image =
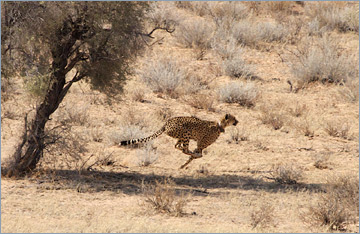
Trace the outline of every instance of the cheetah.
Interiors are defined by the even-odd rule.
[[[192,160],[202,157],[202,151],[207,147],[216,141],[220,134],[220,133],[225,132],[225,127],[232,125],[236,126],[238,122],[236,118],[230,114],[226,114],[221,120],[220,122],[202,120],[196,117],[175,117],[171,118],[165,123],[163,127],[152,135],[145,138],[122,141],[119,145],[123,146],[126,145],[142,143],[146,142],[158,137],[163,133],[165,133],[169,136],[178,139],[177,143],[175,144],[175,148],[181,150],[185,154],[190,155],[188,161],[179,168],[181,169],[188,165]],[[189,141],[194,139],[197,143],[197,147],[192,153],[189,149]]]

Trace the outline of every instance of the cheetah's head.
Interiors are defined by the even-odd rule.
[[[223,127],[225,127],[231,125],[232,125],[236,126],[238,122],[238,121],[234,116],[230,114],[226,114],[224,118],[223,118],[221,122]]]

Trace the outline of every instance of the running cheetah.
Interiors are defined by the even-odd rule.
[[[143,143],[153,139],[159,136],[164,132],[171,137],[178,139],[177,143],[175,144],[175,148],[180,150],[184,153],[191,156],[186,163],[179,168],[182,169],[187,165],[194,159],[202,157],[202,150],[214,143],[221,133],[225,131],[225,127],[232,125],[236,126],[238,122],[236,118],[230,114],[226,114],[219,123],[212,121],[208,121],[202,120],[196,117],[177,117],[171,118],[165,123],[163,127],[152,135],[145,138],[123,141],[118,145],[125,145]],[[197,141],[197,147],[192,153],[189,149],[189,143],[190,139]]]

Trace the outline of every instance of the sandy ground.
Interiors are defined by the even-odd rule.
[[[128,81],[122,100],[109,102],[105,96],[89,89],[86,83],[75,84],[61,106],[54,114],[49,126],[58,124],[70,110],[65,108],[78,109],[87,116],[82,124],[73,122],[71,130],[76,136],[80,136],[87,151],[81,154],[82,162],[89,158],[83,169],[100,159],[108,157],[110,164],[96,164],[88,171],[79,169],[81,164],[70,160],[71,168],[63,164],[70,158],[59,154],[52,156],[46,155],[38,172],[26,178],[16,179],[1,178],[1,232],[328,232],[326,227],[315,225],[302,221],[309,208],[316,205],[332,177],[348,175],[358,177],[359,173],[359,121],[359,105],[344,98],[339,91],[342,87],[329,84],[314,84],[298,93],[290,92],[287,80],[293,77],[289,68],[274,51],[247,49],[246,60],[257,65],[256,75],[262,79],[254,81],[261,94],[254,108],[247,108],[234,104],[220,103],[213,92],[209,98],[214,98],[213,111],[194,108],[188,103],[186,94],[176,98],[153,93],[137,76]],[[150,134],[162,127],[164,113],[174,116],[188,116],[195,115],[201,119],[217,121],[226,113],[234,115],[239,121],[237,127],[228,127],[215,143],[207,148],[202,158],[195,160],[183,170],[178,169],[189,158],[173,147],[177,141],[163,134],[151,143],[156,149],[157,160],[148,166],[140,166],[139,149],[121,148],[113,144],[111,136],[120,131],[121,127],[130,122],[144,127],[146,133]],[[1,147],[2,162],[11,155],[23,129],[23,112],[33,109],[33,103],[19,81],[14,84],[13,98],[2,102]],[[143,188],[148,184],[153,184],[166,178],[173,180],[177,199],[186,196],[184,215],[180,216],[157,212],[148,205]],[[298,171],[302,176],[295,185],[278,184],[271,177],[276,165],[286,165]],[[264,106],[278,113],[284,119],[284,126],[278,130],[262,123],[260,117]],[[189,66],[200,67],[197,73],[212,77],[212,70],[219,61],[209,52],[201,61],[194,60]],[[349,128],[347,139],[329,136],[325,130],[328,122],[335,126],[346,123]],[[253,223],[255,211],[265,211],[259,216],[266,214],[266,206],[271,207],[269,220],[255,227]],[[209,85],[211,92],[231,79],[223,74],[214,78]],[[348,49],[358,49],[358,36],[349,33],[341,36],[348,39]],[[178,47],[169,39],[160,46],[191,54],[191,50]],[[298,118],[292,115],[291,110],[306,104],[306,110]],[[143,103],[133,99],[135,87],[139,88],[144,95]],[[348,223],[346,232],[359,232],[358,223]],[[302,130],[307,123],[314,134],[310,137],[303,134]],[[245,140],[236,141],[231,139],[236,129]],[[315,167],[315,161],[325,157],[323,169]],[[190,148],[196,147],[192,141]]]

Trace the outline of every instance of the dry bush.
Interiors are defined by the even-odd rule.
[[[321,195],[319,200],[315,206],[310,206],[307,213],[304,216],[303,221],[307,223],[319,225],[323,226],[327,226],[331,230],[337,230],[346,231],[346,224],[351,222],[355,223],[358,222],[359,206],[359,182],[358,177],[350,176],[338,176],[340,177],[335,177],[330,180],[328,185],[326,188],[326,192]]]
[[[307,106],[305,105],[307,104],[300,105],[298,102],[294,108],[288,108],[288,113],[291,115],[295,117],[299,117],[305,115],[303,114],[307,114],[308,110]]]
[[[283,13],[288,14],[292,13],[292,7],[294,6],[294,2],[292,1],[270,1],[268,2],[263,2],[264,6],[265,9],[271,12],[275,13],[279,13],[279,12]]]
[[[144,59],[142,69],[138,69],[137,72],[139,76],[142,80],[153,92],[157,92],[166,94],[172,97],[177,97],[179,94],[179,88],[184,82],[187,78],[188,72],[185,65],[184,67],[184,61],[174,54],[164,52],[160,52],[160,53],[149,56]]]
[[[157,110],[156,112],[156,116],[163,122],[167,121],[170,118],[174,115],[172,110],[169,108],[164,107],[162,108]]]
[[[211,48],[223,59],[229,59],[233,58],[237,54],[243,54],[244,50],[242,46],[238,46],[237,42],[235,38],[231,36],[224,37],[223,33],[219,33],[217,32],[212,39],[211,44]]]
[[[247,132],[246,134],[244,128],[242,128],[242,130],[237,129],[239,128],[233,128],[229,130],[229,132],[230,134],[228,139],[227,142],[228,143],[230,144],[231,143],[239,144],[239,142],[244,141],[248,141],[249,139]]]
[[[157,150],[157,148],[153,146],[152,142],[148,143],[142,148],[137,150],[136,154],[138,159],[138,164],[139,166],[143,166],[145,167],[150,165],[157,161],[158,157]]]
[[[348,5],[347,7],[345,2],[341,3],[335,2],[314,2],[313,4],[309,4],[305,7],[305,11],[308,16],[312,19],[309,25],[309,35],[321,35],[325,32],[337,29],[341,32],[352,31],[358,32],[359,26],[359,9],[358,5]]]
[[[209,13],[212,17],[218,28],[222,28],[228,31],[229,31],[232,25],[236,22],[246,18],[249,17],[249,8],[244,4],[240,2],[234,1],[225,1],[223,2],[211,2],[209,5]]]
[[[143,128],[137,125],[133,125],[129,124],[130,125],[125,125],[121,126],[118,130],[113,130],[108,133],[108,138],[112,144],[117,145],[118,145],[123,141],[132,139],[136,139],[146,137],[147,135],[143,129]],[[134,148],[138,148],[142,146],[144,144],[135,144],[133,145],[128,145],[128,147]]]
[[[242,106],[248,107],[249,108],[255,106],[256,101],[259,96],[259,94],[258,90],[253,83],[246,83],[234,81],[226,84],[219,88],[219,100],[223,102],[230,103],[237,103]]]
[[[202,109],[208,111],[215,111],[214,106],[214,100],[213,95],[210,94],[212,93],[199,93],[190,96],[187,101],[188,104],[193,107],[198,109]]]
[[[250,217],[251,219],[251,224],[252,228],[261,227],[261,228],[265,228],[273,224],[274,220],[274,208],[271,204],[267,203],[262,203],[258,209],[254,209],[251,213]]]
[[[271,179],[281,184],[289,184],[289,185],[293,184],[297,184],[299,180],[301,180],[303,176],[302,175],[302,171],[297,167],[293,165],[289,164],[281,165],[283,164],[277,164],[272,166],[271,173],[270,172],[271,177],[266,178]]]
[[[285,42],[289,34],[289,30],[284,26],[280,24],[271,22],[264,22],[254,23],[249,20],[244,20],[234,24],[231,31],[233,36],[237,39],[238,43],[248,46],[253,47],[259,47],[258,42]]]
[[[88,151],[86,144],[82,143],[86,141],[82,135],[82,134],[72,130],[71,126],[60,126],[62,125],[51,128],[49,125],[45,133],[45,142],[46,147],[44,151],[44,155],[39,162],[39,168],[56,169],[74,169],[80,172],[83,168],[83,166],[86,162],[85,155]]]
[[[103,130],[102,128],[97,126],[98,127],[94,127],[90,129],[89,129],[86,131],[88,136],[90,137],[92,141],[98,142],[102,142],[104,137],[103,136]]]
[[[165,213],[171,215],[178,216],[182,216],[185,214],[184,209],[188,201],[187,197],[182,193],[178,198],[175,188],[175,184],[172,180],[168,179],[164,179],[163,181],[156,181],[155,185],[147,185],[143,184],[142,189],[146,197],[145,201],[149,206],[152,209],[159,213]]]
[[[210,40],[215,30],[215,25],[207,20],[200,18],[196,18],[187,20],[180,23],[179,27],[176,31],[176,37],[179,43],[183,45],[188,48],[193,48],[202,50],[206,50],[210,48]]]
[[[86,105],[74,104],[76,105],[66,105],[64,109],[60,110],[59,109],[58,116],[59,120],[62,124],[66,125],[69,124],[80,125],[82,126],[89,123],[89,107],[90,106]]]
[[[171,32],[183,19],[183,17],[175,11],[174,12],[175,7],[173,3],[171,2],[152,2],[150,5],[150,10],[146,13],[147,21],[150,25],[151,28],[158,27],[168,28]]]
[[[359,80],[357,79],[355,80],[349,80],[341,86],[338,87],[338,93],[347,100],[351,102],[356,103],[359,101]]]
[[[261,113],[259,117],[258,117],[262,122],[263,124],[272,126],[274,130],[277,130],[282,128],[284,124],[284,118],[278,111],[274,110],[273,110],[269,107],[261,107],[260,110]]]
[[[302,45],[298,46],[296,51],[292,51],[294,58],[293,62],[290,65],[292,72],[295,76],[299,88],[304,88],[309,83],[318,81],[332,83],[345,83],[349,80],[357,80],[359,73],[358,63],[359,59],[358,54],[344,54],[336,38],[332,38],[328,35],[324,35],[323,38],[316,40],[312,43],[310,38],[307,38]]]
[[[330,155],[327,153],[321,153],[323,154],[316,155],[315,159],[314,166],[319,169],[325,169],[329,168],[328,163],[329,165],[328,159],[329,161]]]
[[[223,66],[225,71],[225,74],[231,77],[235,78],[239,78],[250,79],[255,76],[254,75],[254,66],[249,64],[243,59],[241,54],[239,53],[235,55],[234,56],[234,57],[227,59],[226,58],[223,62]]]
[[[312,137],[314,137],[315,133],[315,130],[314,132],[312,125],[311,127],[310,122],[306,117],[305,119],[300,122],[300,123],[295,126],[298,131],[305,136]]]
[[[189,10],[193,12],[197,15],[199,16],[203,16],[208,15],[210,10],[209,7],[209,2],[205,1],[178,1],[174,4],[179,8],[181,8]]]
[[[136,87],[131,90],[131,97],[133,101],[141,102],[141,103],[145,102],[145,90],[141,88],[137,87]]]
[[[327,122],[324,128],[325,132],[330,136],[335,137],[337,137],[350,140],[353,137],[349,135],[349,133],[350,127],[348,123],[338,122],[334,121],[331,121]]]

